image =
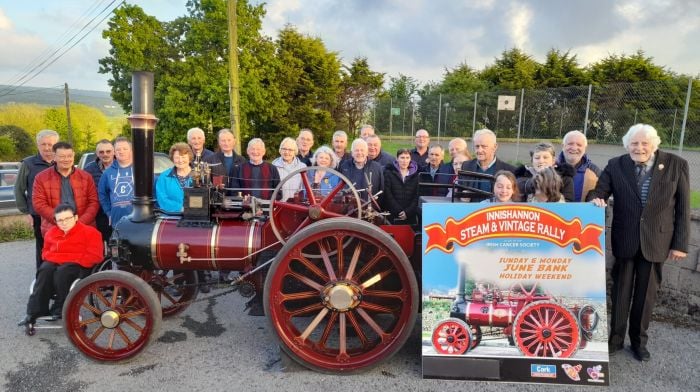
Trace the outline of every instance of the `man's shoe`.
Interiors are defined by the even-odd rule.
[[[623,345],[622,344],[618,344],[608,343],[608,351],[609,355],[612,355],[617,352],[623,349]]]
[[[26,326],[30,324],[34,324],[35,322],[32,318],[31,316],[27,315],[16,325],[21,326]]]
[[[636,359],[643,362],[650,361],[650,353],[646,348],[642,347],[631,347],[632,351],[635,358]]]

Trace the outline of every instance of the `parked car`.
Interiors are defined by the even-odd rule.
[[[18,170],[20,165],[20,162],[0,162],[0,170],[3,170],[14,169]]]
[[[16,203],[14,193],[14,187],[17,177],[18,173],[18,169],[0,169],[0,209],[5,209],[16,208]]]
[[[157,178],[160,173],[173,166],[173,163],[170,159],[168,155],[160,152],[154,152],[154,170],[155,178]],[[83,170],[87,164],[95,160],[95,152],[87,152],[82,155],[77,167]]]

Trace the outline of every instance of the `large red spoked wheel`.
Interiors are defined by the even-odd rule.
[[[199,290],[197,286],[198,280],[197,271],[161,270],[144,270],[141,274],[141,278],[147,282],[155,292],[161,305],[163,318],[173,316],[182,312],[189,306],[189,302],[196,299]]]
[[[581,337],[576,318],[573,313],[558,303],[551,301],[536,301],[525,306],[516,316],[513,326],[513,338],[518,348],[525,356],[534,357],[550,357],[567,358],[572,356],[577,350]]]
[[[159,330],[162,316],[160,304],[154,291],[145,281],[130,273],[122,271],[107,271],[94,274],[80,281],[69,294],[64,304],[63,313],[65,332],[69,340],[85,356],[98,361],[115,362],[127,360],[135,356],[147,346]]]
[[[313,370],[331,373],[343,373],[364,370],[390,357],[402,347],[415,325],[418,306],[418,290],[414,272],[404,252],[389,235],[377,227],[357,219],[345,218],[334,218],[315,223],[293,236],[278,254],[268,273],[265,284],[264,307],[272,328],[277,335],[282,349],[297,362]],[[308,254],[320,256],[312,259]]]
[[[275,236],[282,244],[286,243],[290,236],[316,221],[333,217],[353,216],[361,219],[361,200],[356,189],[347,177],[333,169],[312,166],[300,169],[291,173],[280,182],[273,192],[270,203],[270,225]],[[321,194],[318,190],[313,188],[307,176],[307,172],[321,169],[338,177],[340,181],[328,194]],[[287,183],[298,174],[302,180],[302,189],[306,199],[302,202],[276,200],[278,196],[288,184]],[[350,195],[348,200],[344,200],[339,194],[346,187]]]
[[[467,352],[472,347],[472,335],[470,326],[465,321],[455,318],[449,318],[438,323],[434,329],[432,335],[432,344],[438,354],[449,355],[461,355]]]

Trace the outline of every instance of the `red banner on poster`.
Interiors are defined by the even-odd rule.
[[[527,204],[518,205],[513,204],[495,206],[480,210],[458,221],[452,218],[448,218],[444,225],[434,224],[425,227],[425,231],[428,237],[425,254],[435,248],[451,254],[453,247],[449,244],[454,243],[460,246],[465,246],[476,241],[489,238],[508,237],[535,238],[551,242],[561,247],[566,247],[573,243],[573,253],[578,254],[591,250],[604,254],[599,239],[604,229],[602,226],[591,224],[583,226],[578,218],[567,221],[551,211]]]

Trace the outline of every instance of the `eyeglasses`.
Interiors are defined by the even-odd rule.
[[[75,215],[72,216],[60,219],[56,219],[56,223],[61,224],[70,222],[71,220],[75,218]]]
[[[294,149],[290,148],[280,148],[280,151],[290,152],[294,152]]]

